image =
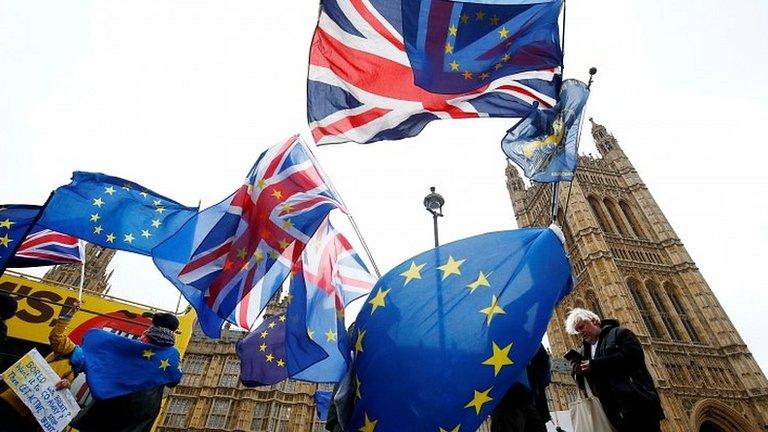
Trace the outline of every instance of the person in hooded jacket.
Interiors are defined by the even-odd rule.
[[[599,399],[607,417],[618,432],[660,432],[660,422],[664,417],[659,397],[652,378],[646,366],[642,346],[636,336],[631,330],[619,326],[618,321],[608,319],[602,320],[591,310],[576,308],[569,312],[565,324],[567,333],[581,336],[583,343],[579,350],[581,358],[572,360],[573,372],[579,386],[583,390],[587,384],[594,395]]]
[[[132,393],[108,399],[96,399],[87,410],[74,419],[70,425],[81,432],[149,432],[153,425],[160,411],[165,385],[159,385]],[[153,316],[152,324],[139,339],[143,342],[161,347],[169,347],[175,345],[175,332],[179,326],[179,321],[173,314],[165,313],[158,313]],[[178,382],[167,385],[173,388]]]

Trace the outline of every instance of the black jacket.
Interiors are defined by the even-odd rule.
[[[603,320],[601,324],[602,328],[594,356],[590,356],[590,345],[585,342],[581,348],[581,354],[586,358],[590,358],[591,371],[586,376],[594,395],[599,398],[610,421],[615,425],[621,425],[633,419],[656,419],[660,420],[664,418],[663,410],[651,376],[646,366],[642,347],[638,339],[631,330],[621,327],[617,320]],[[577,374],[577,380],[580,388],[584,388],[583,377]]]
[[[95,400],[82,417],[72,423],[72,426],[82,432],[149,432],[159,412],[165,386],[161,385],[126,395],[104,400]]]

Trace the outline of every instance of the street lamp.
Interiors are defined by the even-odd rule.
[[[435,186],[430,187],[430,193],[424,198],[423,203],[427,211],[431,213],[433,217],[434,233],[435,247],[439,247],[438,235],[438,231],[437,218],[443,216],[442,211],[442,207],[445,202],[444,198],[439,194],[435,192]]]

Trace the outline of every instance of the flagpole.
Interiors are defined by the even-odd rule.
[[[86,256],[84,253],[83,258],[83,260],[81,264],[80,281],[78,292],[78,302],[82,302],[82,297],[84,285],[85,275]]]
[[[338,199],[346,211],[346,214],[351,224],[363,247],[365,252],[369,259],[378,278],[380,278],[381,274],[363,237],[353,217],[349,208],[319,163],[310,147],[305,144],[303,140],[299,141],[307,150],[312,161],[317,168],[321,176]]]

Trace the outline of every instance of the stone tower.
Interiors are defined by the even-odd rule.
[[[109,280],[113,271],[107,271],[107,267],[117,250],[104,248],[100,246],[88,243],[85,247],[86,262],[85,267],[85,279],[84,290],[99,293],[105,293],[109,287]],[[54,267],[46,273],[43,279],[74,287],[78,287],[80,283],[81,271],[81,264],[67,264],[65,265],[59,265]]]
[[[579,156],[575,181],[560,185],[558,219],[562,225],[575,276],[575,289],[556,310],[547,332],[553,354],[556,358],[579,343],[577,337],[566,334],[563,325],[567,311],[574,307],[586,307],[601,316],[615,318],[638,335],[646,353],[646,361],[658,387],[667,419],[662,424],[664,432],[736,432],[764,430],[768,422],[768,381],[635,169],[613,136],[601,125],[592,122],[592,135],[601,157]],[[527,188],[516,168],[510,165],[506,171],[508,188],[519,227],[548,226],[552,189],[550,185],[535,184]],[[555,372],[551,389],[555,410],[565,410],[578,394],[569,373]],[[567,220],[563,222],[563,209],[570,192]]]

